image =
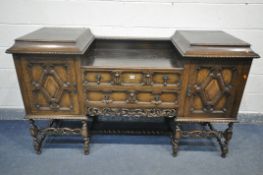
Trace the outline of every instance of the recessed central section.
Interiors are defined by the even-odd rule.
[[[145,117],[174,117],[178,104],[178,96],[180,89],[180,84],[182,76],[183,68],[178,58],[178,54],[175,50],[173,45],[170,41],[158,40],[112,40],[100,39],[94,41],[90,48],[89,53],[86,57],[82,59],[83,83],[85,85],[86,103],[88,115],[103,115],[107,111],[112,111],[114,116],[120,116],[131,115]]]
[[[178,61],[178,56],[172,43],[168,40],[129,40],[107,39],[96,39],[92,44],[89,49],[89,53],[86,58],[82,60],[82,65],[85,66],[103,67],[120,68],[162,68],[169,69],[177,67],[182,67]],[[134,79],[131,75],[128,79]]]

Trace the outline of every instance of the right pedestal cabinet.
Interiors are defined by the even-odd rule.
[[[178,145],[178,142],[181,136],[208,137],[212,136],[216,137],[221,147],[223,158],[228,151],[228,143],[232,136],[233,122],[237,122],[237,115],[246,82],[252,61],[252,59],[258,57],[250,48],[249,44],[221,31],[179,31],[172,37],[172,41],[180,54],[180,58],[184,64],[183,85],[179,110],[176,119],[177,126],[174,132],[174,144]],[[179,125],[185,122],[200,122],[204,129],[202,130],[182,131]],[[228,123],[228,128],[224,131],[219,131],[215,130],[211,123],[215,122],[217,123],[221,122]],[[177,145],[175,147],[174,154],[176,154]]]

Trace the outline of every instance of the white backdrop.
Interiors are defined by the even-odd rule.
[[[74,27],[89,27],[95,35],[100,36],[158,37],[162,37],[166,38],[171,36],[175,30],[180,29],[222,30],[230,33],[252,44],[252,48],[263,57],[263,0],[0,0],[0,108],[23,108],[23,104],[11,55],[5,53],[6,49],[13,44],[15,38],[44,26],[54,26],[61,27],[65,26]],[[252,67],[241,105],[240,112],[245,113],[263,113],[263,59],[253,60]]]

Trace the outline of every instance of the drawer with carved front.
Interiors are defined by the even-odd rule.
[[[83,82],[84,86],[119,86],[142,86],[165,87],[170,87],[179,88],[181,84],[181,74],[182,74],[181,70],[168,70],[164,71],[160,70],[137,70],[139,69],[131,70],[116,70],[98,69],[100,70],[92,69],[84,69],[83,72],[83,76],[84,78]]]
[[[86,94],[86,105],[89,107],[108,107],[112,108],[117,107],[122,108],[174,108],[174,109],[178,107],[178,92],[174,91],[161,91],[157,92],[153,91],[145,91],[123,90],[98,90],[95,88],[91,88],[93,89],[86,89],[85,96]]]

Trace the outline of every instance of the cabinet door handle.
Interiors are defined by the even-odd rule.
[[[77,87],[77,83],[75,82],[73,82],[72,85],[73,89],[73,93],[76,94],[78,93]],[[70,84],[69,82],[68,84]]]
[[[180,87],[181,87],[182,83],[182,82],[181,78],[179,81],[178,79],[177,86]]]

